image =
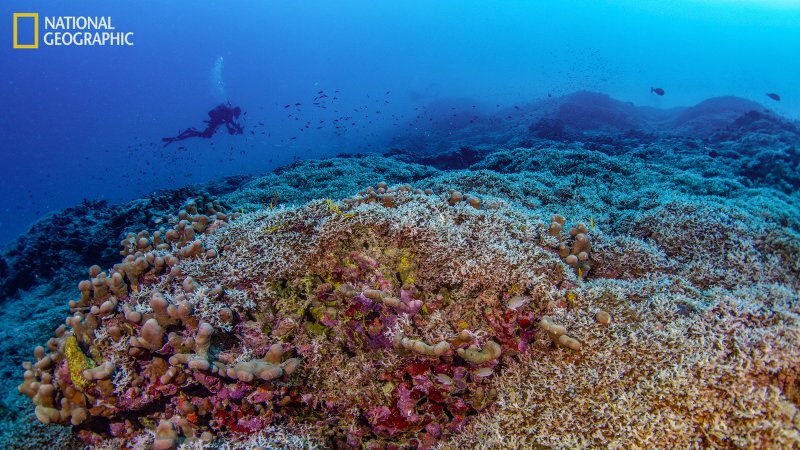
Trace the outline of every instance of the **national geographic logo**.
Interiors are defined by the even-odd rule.
[[[38,48],[39,18],[38,13],[13,13],[13,48],[18,49],[34,49]],[[23,42],[31,42],[29,43],[20,43],[20,32],[19,27],[21,19],[32,19],[33,23],[33,30],[32,37],[28,36],[32,41],[28,41],[23,38]]]
[[[133,46],[133,32],[118,31],[113,25],[111,16],[43,16],[44,27],[40,42],[45,46],[53,47],[66,46]],[[31,12],[13,14],[13,48],[18,49],[39,49],[40,37],[40,21],[39,13]]]

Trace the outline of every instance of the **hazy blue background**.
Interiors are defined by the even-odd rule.
[[[778,92],[784,100],[769,106],[789,116],[800,117],[800,25],[800,1],[575,1],[571,2],[533,1],[319,1],[173,1],[169,2],[45,1],[3,1],[0,5],[0,103],[5,108],[0,119],[0,246],[25,229],[39,215],[74,204],[85,198],[121,201],[159,188],[173,187],[226,175],[260,172],[302,158],[373,149],[420,105],[442,98],[468,98],[478,102],[508,105],[584,89],[600,91],[636,104],[666,107],[691,104],[713,96],[731,94],[766,102],[765,92]],[[117,30],[135,32],[133,47],[66,47],[12,50],[12,12],[30,12],[46,15],[110,16]],[[219,56],[224,58],[223,78],[228,99],[248,112],[245,137],[214,136],[214,146],[205,140],[186,141],[183,151],[175,145],[162,149],[160,138],[200,124],[220,98],[211,81],[212,68]],[[319,90],[339,99],[325,110],[310,104]],[[349,115],[347,131],[335,133],[331,120]],[[664,87],[668,94],[660,98],[649,93],[650,86]],[[298,102],[303,106],[284,109],[284,105]]]

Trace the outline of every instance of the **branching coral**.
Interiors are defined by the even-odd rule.
[[[93,266],[90,280],[79,283],[80,299],[69,303],[74,313],[32,364],[20,389],[39,404],[43,420],[62,423],[71,418],[88,440],[140,435],[146,427],[156,434],[155,447],[167,448],[228,430],[247,434],[288,420],[319,424],[311,433],[331,445],[397,445],[428,446],[463,426],[469,417],[484,409],[497,394],[486,384],[508,359],[525,350],[534,337],[534,308],[560,296],[555,286],[567,281],[561,273],[549,270],[557,257],[535,243],[543,240],[545,227],[531,228],[522,214],[501,205],[483,209],[475,196],[452,205],[448,198],[405,185],[390,187],[381,183],[339,203],[318,200],[297,208],[270,208],[215,227],[225,217],[201,215],[191,204],[176,219],[173,229],[129,236],[123,243],[123,261],[108,274]],[[504,306],[513,295],[524,295],[527,300],[510,309]],[[145,415],[136,424],[127,419],[136,410]],[[72,375],[66,378],[56,375],[66,367]]]
[[[547,432],[555,426],[571,445],[614,446],[616,442],[604,425],[592,422],[603,408],[617,420],[638,423],[646,417],[660,417],[710,433],[709,410],[731,411],[732,404],[704,400],[695,417],[676,415],[689,404],[684,391],[708,398],[709,380],[720,380],[750,407],[764,406],[776,437],[763,442],[793,442],[776,408],[791,412],[779,391],[792,395],[793,373],[781,360],[758,365],[743,350],[769,358],[754,342],[765,341],[792,356],[788,334],[776,329],[773,338],[748,331],[746,341],[737,339],[736,319],[781,327],[763,311],[739,305],[723,291],[702,293],[697,288],[654,271],[641,279],[624,281],[613,277],[601,249],[637,247],[602,234],[590,243],[587,227],[577,223],[568,237],[562,235],[566,220],[555,216],[548,227],[502,202],[477,208],[463,199],[451,203],[452,192],[377,185],[341,202],[319,200],[294,208],[280,207],[253,212],[216,228],[174,223],[188,236],[161,250],[144,241],[108,274],[95,266],[79,286],[80,298],[70,303],[72,314],[49,343],[33,352],[37,362],[27,364],[20,390],[33,400],[38,418],[47,423],[71,423],[88,442],[106,442],[123,438],[164,449],[206,443],[218,437],[243,442],[273,427],[301,426],[307,437],[325,447],[392,447],[429,448],[437,445],[555,445],[558,441]],[[736,376],[770,384],[763,396],[736,390]],[[714,298],[718,308],[705,314],[702,325],[692,325],[687,316],[703,310],[699,297]],[[784,321],[796,320],[786,292],[772,292]],[[582,276],[595,262],[605,276],[575,284],[568,257]],[[659,430],[633,441],[640,446],[664,446]],[[517,424],[503,443],[490,439],[499,424]],[[726,421],[728,429],[757,431],[749,418]],[[648,412],[619,392],[632,392],[660,410]],[[640,267],[655,267],[664,255],[651,249],[637,253],[638,257],[654,256]],[[687,445],[724,443],[711,438],[680,441]],[[720,349],[710,350],[702,333],[714,336]],[[570,424],[552,419],[574,413],[575,431]],[[701,363],[710,356],[721,363],[712,367]],[[671,374],[661,371],[666,361],[674,361]],[[631,279],[642,272],[620,268]],[[729,359],[750,358],[747,367]],[[659,395],[668,396],[675,403],[659,403]]]

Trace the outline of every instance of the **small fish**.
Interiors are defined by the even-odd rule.
[[[492,375],[493,373],[493,368],[488,367],[484,367],[477,370],[475,373],[478,377],[484,378]]]
[[[780,101],[781,99],[779,95],[775,93],[767,93],[766,95],[770,98],[775,101]]]
[[[447,375],[439,373],[439,374],[434,375],[434,378],[440,383],[444,385],[450,385],[453,383],[453,379]]]
[[[654,93],[658,95],[658,96],[662,96],[666,93],[665,92],[662,88],[652,88],[651,86],[651,93]]]
[[[529,298],[521,295],[517,295],[508,300],[507,307],[510,309],[515,310],[528,303]]]

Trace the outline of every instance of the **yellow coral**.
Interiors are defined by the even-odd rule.
[[[85,379],[81,373],[85,370],[95,367],[95,363],[82,352],[75,337],[71,335],[66,338],[64,346],[65,357],[70,374],[71,381],[79,390],[84,391],[90,385],[90,381]]]
[[[343,213],[338,206],[338,205],[335,204],[333,200],[329,199],[325,199],[325,202],[328,207],[328,209],[332,212],[336,214],[347,218],[352,217],[356,214],[353,213]]]
[[[568,291],[566,294],[566,298],[567,306],[570,309],[574,309],[576,306],[577,295],[576,293],[572,291]]]
[[[398,256],[398,260],[397,271],[400,275],[401,279],[404,283],[414,284],[414,278],[412,273],[415,269],[415,265],[411,261],[412,255],[409,250],[405,249],[401,249]]]
[[[279,230],[284,227],[285,223],[281,223],[277,225],[266,229],[265,232],[265,233],[270,234],[268,233],[273,233]]]
[[[329,284],[332,288],[335,291],[339,289],[342,284],[341,282],[336,281],[333,279],[333,275],[331,273],[327,273],[323,278],[325,282]]]

